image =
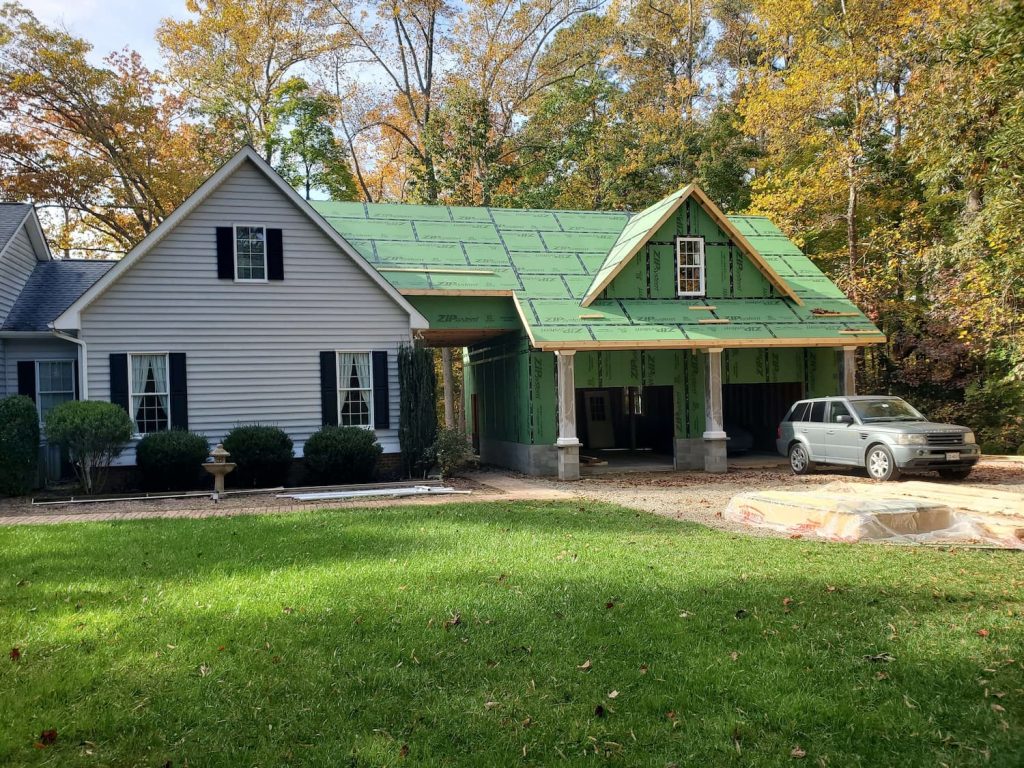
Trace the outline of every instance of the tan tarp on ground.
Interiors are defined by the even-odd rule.
[[[1024,549],[1024,494],[973,486],[912,482],[871,485],[838,482],[810,491],[764,491],[743,493],[733,497],[725,512],[726,519],[796,535],[816,536],[830,540],[851,542],[870,540],[916,543],[970,544]]]

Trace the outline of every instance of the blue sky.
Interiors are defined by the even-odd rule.
[[[93,56],[97,61],[110,52],[128,46],[140,52],[150,67],[160,66],[159,50],[154,40],[154,32],[162,18],[170,16],[181,18],[186,15],[185,0],[20,0],[44,23],[66,27],[70,32],[91,42],[94,46]]]

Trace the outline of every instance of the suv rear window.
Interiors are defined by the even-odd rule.
[[[799,402],[792,409],[786,420],[790,422],[798,422],[805,421],[811,404],[807,402]]]
[[[826,405],[825,401],[815,401],[812,405],[810,416],[807,420],[811,422],[824,422],[825,406]]]

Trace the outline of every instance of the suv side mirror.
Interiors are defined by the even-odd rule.
[[[836,416],[835,421],[840,424],[853,424],[853,419],[851,415],[845,414],[841,414]]]

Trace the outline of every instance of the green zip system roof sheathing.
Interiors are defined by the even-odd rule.
[[[712,347],[829,347],[878,343],[885,338],[842,292],[768,219],[755,216],[721,216],[722,225],[715,219],[713,204],[692,184],[640,213],[531,210],[314,201],[317,212],[428,318],[432,329],[524,330],[534,349],[670,349]],[[675,237],[681,235],[705,238],[706,292],[702,298],[676,297]],[[590,291],[607,282],[588,306],[583,306]],[[781,286],[803,303],[784,296]]]

